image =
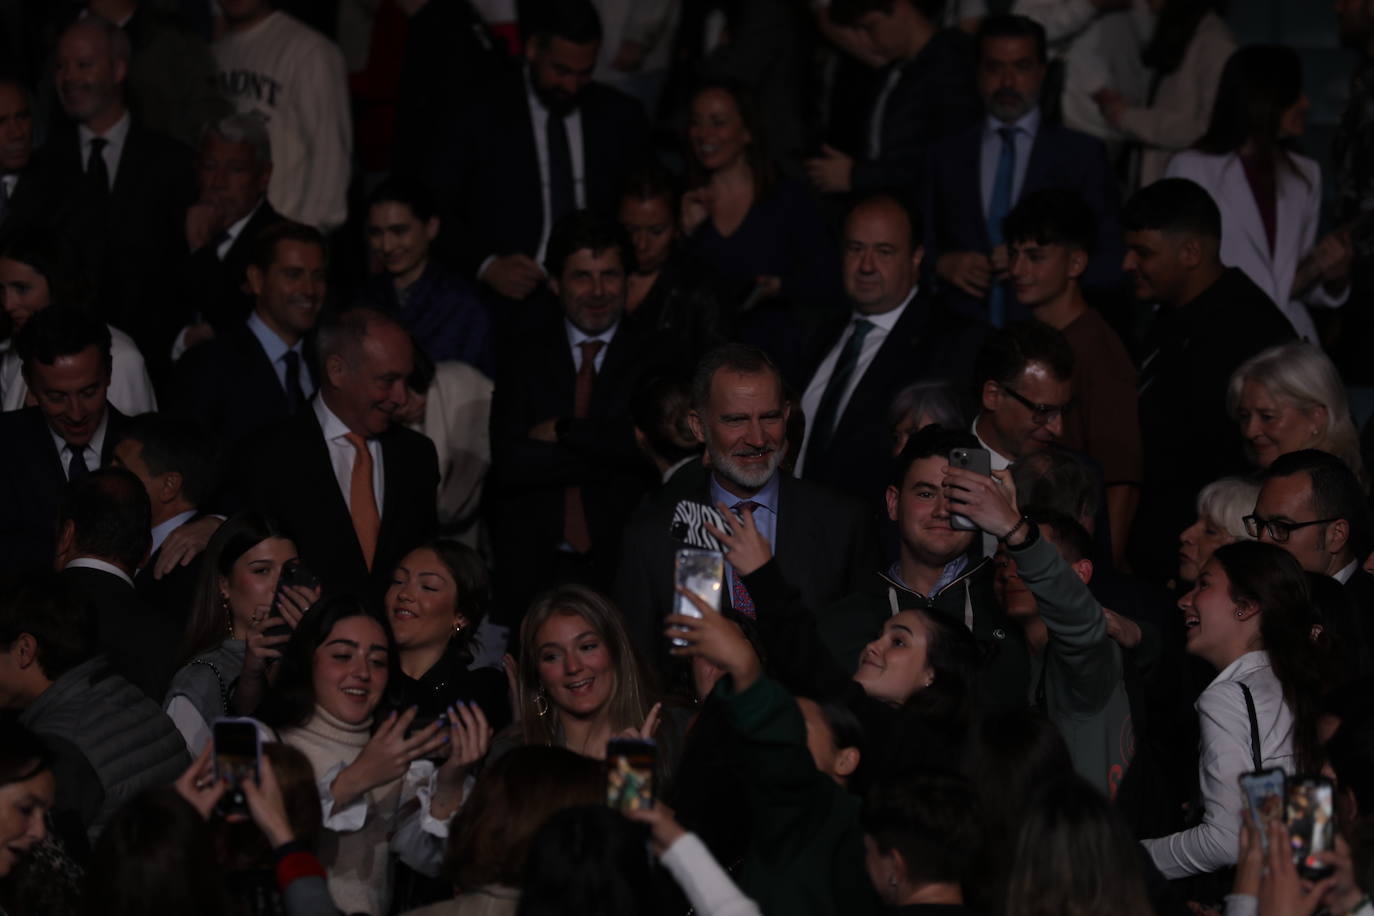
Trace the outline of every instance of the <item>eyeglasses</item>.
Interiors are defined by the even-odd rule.
[[[1292,532],[1307,527],[1335,522],[1339,518],[1328,518],[1302,522],[1285,522],[1273,519],[1266,519],[1261,516],[1252,514],[1242,519],[1247,534],[1253,538],[1259,538],[1261,530],[1267,533],[1270,540],[1276,543],[1284,543],[1288,541]]]
[[[1068,415],[1071,411],[1073,406],[1072,401],[1061,405],[1039,404],[1031,401],[1006,385],[998,385],[1001,389],[1031,412],[1033,423],[1037,426],[1043,426]]]

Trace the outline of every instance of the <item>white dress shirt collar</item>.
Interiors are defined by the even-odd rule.
[[[1352,561],[1346,566],[1334,573],[1332,577],[1343,585],[1348,584],[1349,580],[1354,574],[1359,564],[1357,559]]]
[[[216,249],[216,256],[218,260],[223,260],[247,224],[259,210],[266,199],[263,195],[247,214],[232,224],[224,230],[225,238]]]
[[[81,556],[73,559],[67,563],[64,569],[85,568],[99,570],[118,577],[130,586],[134,586],[133,580],[127,572],[115,565],[106,561],[92,557]]]
[[[100,469],[104,443],[108,425],[110,408],[107,403],[104,415],[88,443],[82,448],[83,458],[88,470]],[[54,443],[65,476],[67,471],[71,450],[75,450],[49,425],[48,429]]]
[[[606,330],[596,335],[590,335],[578,328],[570,320],[564,318],[564,327],[569,346],[572,350],[574,369],[579,370],[581,366],[581,356],[580,345],[585,342],[596,340],[606,344],[597,353],[595,359],[596,371],[600,371],[610,346],[617,332],[621,322],[618,320]]]

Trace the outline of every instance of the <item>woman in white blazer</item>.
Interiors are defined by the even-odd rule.
[[[1195,148],[1175,155],[1167,167],[1166,176],[1191,179],[1209,191],[1222,214],[1221,260],[1238,268],[1270,296],[1290,320],[1300,338],[1320,343],[1307,306],[1339,307],[1348,300],[1351,252],[1348,240],[1338,231],[1317,242],[1321,200],[1321,171],[1316,161],[1287,150],[1283,143],[1303,134],[1305,114],[1310,103],[1303,93],[1300,61],[1292,49],[1280,46],[1251,46],[1236,52],[1226,64],[1210,126]]]

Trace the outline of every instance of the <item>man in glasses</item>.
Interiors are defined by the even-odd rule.
[[[1370,551],[1370,520],[1363,492],[1356,476],[1342,460],[1324,451],[1308,449],[1281,455],[1268,469],[1253,512],[1243,520],[1249,535],[1288,551],[1308,572],[1329,576],[1341,583],[1352,608],[1350,621],[1326,620],[1336,632],[1331,633],[1333,646],[1346,642],[1355,671],[1346,672],[1348,676],[1374,674],[1374,577],[1360,569],[1359,561]]]
[[[1055,444],[1063,435],[1064,417],[1070,408],[1074,355],[1062,333],[1047,325],[1036,322],[1024,322],[1008,326],[990,335],[979,353],[974,366],[976,387],[980,408],[972,427],[981,447],[990,450],[993,470],[1004,469],[1023,456]]]
[[[1062,332],[1074,354],[1072,388],[1078,403],[1064,421],[1063,444],[1101,465],[1115,560],[1121,566],[1131,525],[1135,514],[1143,468],[1136,398],[1137,374],[1130,356],[1116,332],[1085,298],[1080,284],[1090,263],[1096,231],[1094,213],[1075,191],[1052,189],[1029,193],[1013,208],[1002,224],[1009,251],[1009,269],[1018,303],[1030,308],[1033,318]]]
[[[1070,410],[1074,355],[1062,332],[1035,320],[1013,324],[992,333],[981,348],[974,364],[975,393],[979,400],[979,410],[971,428],[981,446],[990,452],[992,470],[1004,470],[1018,459],[1056,444],[1063,434],[1065,414]],[[985,555],[990,555],[997,545],[985,534]]]

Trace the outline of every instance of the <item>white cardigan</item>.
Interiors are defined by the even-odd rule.
[[[1276,173],[1276,238],[1271,255],[1261,215],[1238,154],[1215,155],[1189,150],[1174,155],[1166,170],[1167,176],[1191,179],[1209,191],[1222,215],[1221,261],[1240,269],[1280,307],[1300,337],[1319,344],[1315,326],[1307,310],[1307,304],[1338,308],[1350,297],[1348,287],[1338,296],[1329,295],[1319,282],[1301,300],[1289,297],[1299,263],[1316,246],[1321,204],[1321,169],[1314,160],[1295,154],[1289,154],[1300,175],[1281,162]]]
[[[1211,118],[1223,67],[1236,48],[1234,36],[1225,21],[1214,12],[1208,12],[1200,21],[1177,69],[1161,79],[1153,101],[1149,106],[1127,106],[1121,116],[1120,125],[1123,132],[1145,145],[1141,155],[1140,186],[1146,186],[1163,177],[1168,160],[1174,151],[1188,148],[1204,134]]]
[[[1201,729],[1199,780],[1204,810],[1201,824],[1169,836],[1141,841],[1163,875],[1170,879],[1211,872],[1237,863],[1243,796],[1237,780],[1240,774],[1253,770],[1250,724],[1241,683],[1251,688],[1259,725],[1260,755],[1264,768],[1279,767],[1292,775],[1295,765],[1293,745],[1294,720],[1265,651],[1245,653],[1219,674],[1195,702]]]

